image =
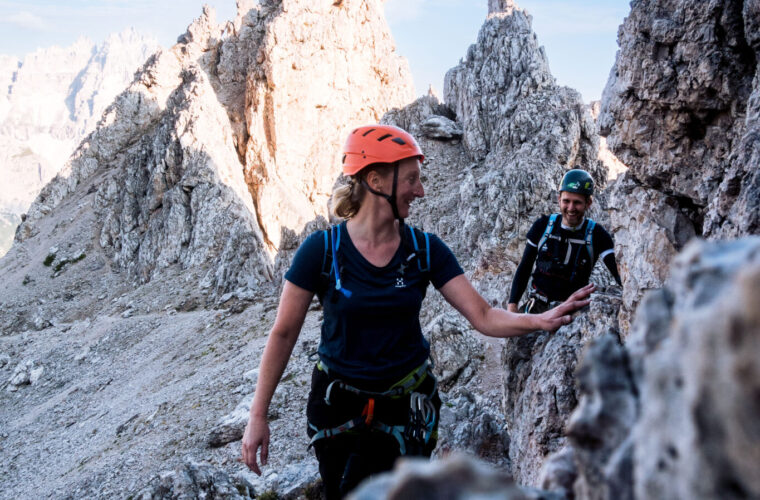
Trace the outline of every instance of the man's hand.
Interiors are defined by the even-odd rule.
[[[550,332],[554,332],[562,326],[572,322],[572,314],[576,311],[586,306],[590,303],[589,296],[594,292],[596,288],[594,284],[590,284],[573,293],[568,299],[558,306],[540,315],[541,321],[545,325],[543,329]]]
[[[265,417],[252,417],[247,424],[242,441],[242,458],[244,463],[255,473],[260,476],[261,472],[256,456],[260,447],[260,462],[261,466],[267,465],[270,434],[269,427]]]

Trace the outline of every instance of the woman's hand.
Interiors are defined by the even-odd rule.
[[[572,313],[590,304],[589,295],[594,292],[596,288],[594,284],[590,284],[573,293],[568,299],[558,306],[539,315],[543,324],[542,329],[550,332],[554,332],[562,326],[572,322]]]
[[[260,447],[260,465],[263,466],[267,464],[270,435],[269,427],[265,417],[251,417],[246,427],[242,441],[242,458],[244,463],[255,473],[260,476],[261,472],[259,464],[257,461],[257,454]]]

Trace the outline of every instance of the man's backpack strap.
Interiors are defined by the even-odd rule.
[[[590,262],[594,263],[594,253],[592,239],[593,233],[596,223],[595,221],[589,218],[585,234],[585,245],[590,258]]]
[[[544,232],[538,243],[537,248],[539,252],[543,245],[551,234],[554,226],[559,216],[559,213],[555,213],[550,216]]]

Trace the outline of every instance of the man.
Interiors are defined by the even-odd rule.
[[[511,289],[508,310],[512,312],[541,313],[549,309],[552,302],[565,300],[575,291],[588,284],[591,272],[597,259],[601,258],[619,285],[621,281],[617,270],[612,238],[604,228],[585,216],[592,203],[594,183],[590,175],[582,169],[574,169],[567,172],[561,182],[559,199],[560,213],[541,217],[533,224],[527,235],[527,244],[521,261],[516,271]],[[527,301],[518,308],[518,304],[527,286],[535,262],[535,269],[532,274],[532,282]]]

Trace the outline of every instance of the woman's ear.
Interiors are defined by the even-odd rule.
[[[379,174],[377,170],[373,169],[366,174],[365,179],[368,185],[374,190],[379,191],[382,186],[382,178]]]

